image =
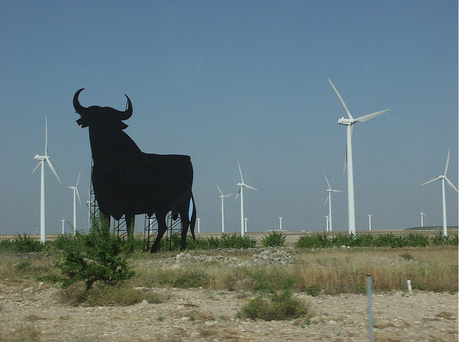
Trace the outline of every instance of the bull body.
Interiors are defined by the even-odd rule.
[[[132,104],[127,95],[128,109],[122,112],[109,107],[92,106],[87,108],[80,105],[78,97],[83,88],[76,92],[74,99],[74,105],[76,112],[82,116],[77,122],[82,128],[89,127],[89,132],[93,163],[93,168],[91,178],[96,199],[101,212],[107,219],[111,216],[118,221],[125,214],[128,231],[128,238],[132,240],[134,217],[138,214],[147,214],[150,218],[154,213],[158,223],[158,234],[150,252],[158,251],[160,240],[167,229],[166,218],[167,213],[171,211],[174,219],[180,216],[181,222],[181,250],[186,248],[186,237],[189,225],[193,238],[196,216],[196,210],[192,192],[193,169],[190,157],[185,155],[168,155],[150,154],[142,152],[133,140],[123,131],[127,126],[122,122],[132,116]],[[189,219],[189,211],[191,204],[193,208],[191,219]]]

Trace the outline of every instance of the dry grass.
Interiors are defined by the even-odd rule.
[[[380,248],[322,249],[310,251],[298,250],[294,252],[297,262],[288,266],[229,266],[225,264],[191,264],[186,267],[147,268],[139,267],[134,281],[139,282],[139,286],[164,287],[200,287],[219,290],[274,291],[289,288],[316,296],[319,292],[327,294],[350,293],[360,293],[365,291],[365,275],[372,275],[374,291],[407,291],[407,280],[411,280],[412,288],[416,290],[456,292],[458,287],[458,248],[454,246],[444,247],[385,249]]]

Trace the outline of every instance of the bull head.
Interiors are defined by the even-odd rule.
[[[121,111],[108,107],[93,106],[89,107],[83,107],[80,103],[78,98],[80,93],[85,89],[81,87],[75,94],[73,99],[73,103],[75,110],[81,117],[77,122],[82,128],[87,127],[99,117],[103,117],[103,120],[109,122],[117,122],[121,124],[121,129],[129,127],[120,121],[129,119],[132,115],[133,109],[131,101],[125,93],[127,100],[128,107],[125,111]]]

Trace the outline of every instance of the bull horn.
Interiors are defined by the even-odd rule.
[[[123,112],[119,111],[121,120],[125,120],[129,119],[132,115],[133,111],[133,107],[131,101],[127,95],[125,93],[125,95],[127,99],[127,104],[128,108]]]
[[[76,113],[77,113],[81,115],[88,109],[84,107],[79,103],[78,97],[79,95],[85,88],[80,88],[75,94],[73,99],[73,103]]]

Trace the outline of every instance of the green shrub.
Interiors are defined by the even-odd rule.
[[[227,234],[223,233],[220,240],[219,245],[220,248],[232,248],[239,249],[243,248],[244,249],[251,248],[256,246],[256,240],[250,238],[246,236],[242,236],[238,235],[235,233],[231,234]]]
[[[44,250],[46,246],[39,241],[24,233],[23,236],[19,235],[19,234],[14,238],[13,243],[13,252],[16,253],[31,253],[40,252]]]
[[[13,242],[8,239],[0,239],[0,253],[13,253]]]
[[[442,232],[438,232],[440,233],[436,235],[431,239],[431,242],[432,244],[437,246],[446,245],[458,245],[458,235],[455,234],[453,237],[449,236],[444,236]]]
[[[332,247],[333,245],[331,238],[330,240],[327,234],[323,233],[318,233],[320,234],[305,235],[300,237],[296,243],[296,247],[303,248],[319,248]]]
[[[405,246],[422,247],[428,246],[430,242],[428,237],[421,234],[416,234],[410,233],[409,235],[404,237],[404,244]]]
[[[55,265],[62,270],[63,280],[62,286],[65,288],[84,280],[86,287],[86,291],[90,290],[95,282],[101,281],[109,285],[113,285],[122,280],[131,278],[135,273],[129,269],[126,258],[123,254],[123,244],[120,239],[109,232],[108,229],[104,229],[99,226],[95,226],[89,234],[85,235],[77,232],[74,238],[66,240],[67,244],[63,244],[63,249],[58,252],[58,260]]]
[[[302,317],[308,313],[308,307],[306,303],[298,299],[293,298],[293,293],[289,290],[286,290],[271,294],[268,298],[259,296],[249,301],[238,313],[238,318],[260,319],[268,321],[275,320],[284,320]]]
[[[281,247],[285,246],[285,242],[286,238],[281,232],[272,231],[272,232],[262,238],[261,242],[264,247]]]

